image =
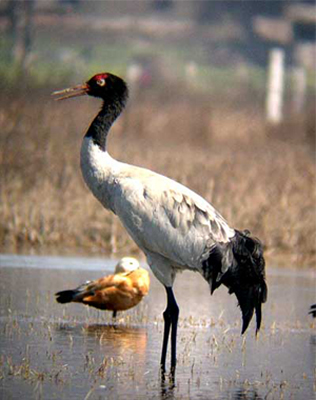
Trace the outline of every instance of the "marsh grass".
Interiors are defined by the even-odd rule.
[[[126,111],[112,129],[109,145],[111,155],[123,161],[149,168],[181,182],[202,195],[222,213],[232,226],[241,229],[247,228],[264,242],[268,259],[278,262],[286,260],[287,265],[311,265],[315,260],[315,171],[313,141],[314,127],[306,122],[306,118],[290,120],[276,130],[267,127],[257,103],[252,103],[237,92],[226,102],[205,95],[200,96],[167,88],[165,92],[134,93]],[[59,103],[51,100],[48,92],[4,94],[1,101],[0,126],[1,201],[0,208],[0,252],[33,248],[38,251],[42,248],[53,247],[102,253],[138,253],[137,247],[127,235],[114,215],[105,211],[85,186],[79,169],[79,155],[82,136],[100,105],[98,101],[85,99]]]

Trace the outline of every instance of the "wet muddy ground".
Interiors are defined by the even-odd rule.
[[[316,302],[316,281],[314,272],[268,268],[269,299],[263,310],[263,324],[259,337],[255,339],[255,325],[253,320],[244,338],[240,336],[241,320],[235,297],[229,296],[225,288],[220,288],[210,297],[208,285],[198,274],[186,272],[178,276],[175,285],[175,293],[180,309],[180,319],[178,335],[178,364],[174,388],[167,379],[163,384],[159,377],[159,362],[163,327],[162,314],[165,307],[165,293],[161,284],[152,276],[150,293],[138,307],[118,315],[118,322],[113,326],[111,313],[98,311],[78,304],[62,305],[55,302],[54,293],[59,290],[72,288],[88,279],[93,279],[112,272],[116,260],[46,257],[23,257],[1,255],[0,263],[0,399],[18,399],[220,399],[314,399],[316,383],[315,369],[316,343],[315,321],[308,314],[309,305]]]

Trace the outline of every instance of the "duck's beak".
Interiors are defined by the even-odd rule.
[[[75,86],[74,87],[61,90],[53,92],[52,95],[55,96],[62,96],[54,99],[56,100],[62,100],[70,98],[75,97],[86,95],[88,94],[89,87],[87,83],[84,84]]]

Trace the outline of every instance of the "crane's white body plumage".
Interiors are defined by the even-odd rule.
[[[201,272],[202,263],[207,257],[209,252],[216,243],[227,243],[235,234],[235,230],[230,228],[222,216],[205,200],[200,196],[186,187],[168,178],[146,169],[126,164],[113,159],[107,152],[102,150],[96,145],[91,137],[84,137],[81,152],[81,167],[84,179],[91,191],[104,207],[115,212],[130,235],[147,257],[148,262],[156,277],[166,286],[172,286],[177,270],[189,269]]]

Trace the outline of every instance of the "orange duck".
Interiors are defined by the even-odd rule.
[[[93,281],[88,281],[73,290],[69,290],[61,291],[55,294],[57,302],[64,304],[72,302],[82,303],[102,310],[108,310],[113,311],[113,318],[115,318],[118,311],[123,311],[131,308],[135,306],[148,294],[150,282],[149,273],[144,269],[140,267],[139,263],[135,258],[129,257],[123,257],[116,266],[115,271],[113,275],[109,275]]]

